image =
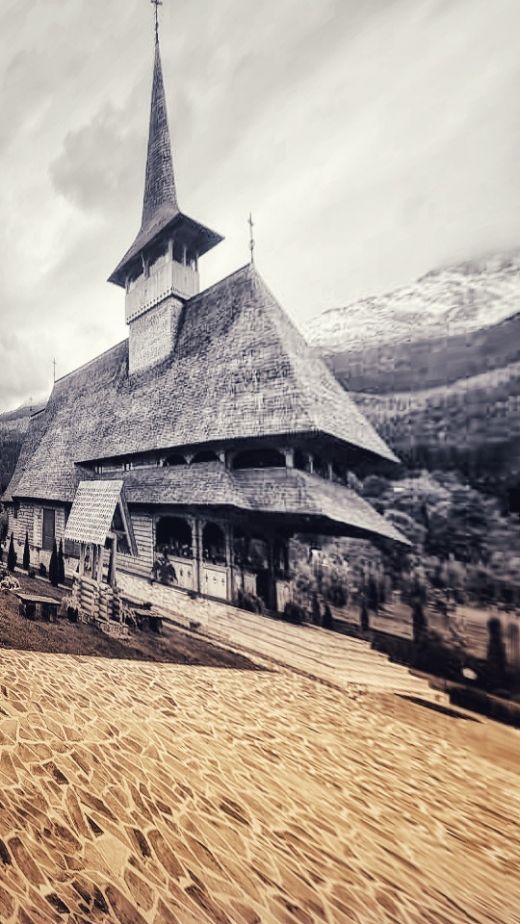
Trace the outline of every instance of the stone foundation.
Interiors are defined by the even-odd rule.
[[[195,624],[207,626],[210,621],[217,620],[221,616],[231,613],[237,615],[238,611],[224,602],[220,602],[201,597],[194,597],[178,589],[147,581],[126,573],[118,572],[118,586],[122,592],[146,603],[150,603],[162,614],[183,625],[188,626]]]

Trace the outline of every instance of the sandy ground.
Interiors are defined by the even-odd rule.
[[[515,770],[520,764],[519,732],[484,721],[454,719],[396,697],[344,693],[288,672],[244,671],[2,650],[0,658],[0,922],[26,924],[57,921],[168,924],[247,924],[272,922],[393,924],[517,924],[520,920],[520,786]]]

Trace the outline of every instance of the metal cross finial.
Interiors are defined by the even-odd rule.
[[[54,384],[56,381],[56,361],[54,357],[53,362],[53,376]]]
[[[250,228],[250,244],[249,244],[251,256],[251,263],[254,264],[254,251],[255,247],[254,230],[254,223],[252,214],[251,212],[248,221]]]
[[[159,40],[159,14],[158,7],[163,4],[163,0],[149,0],[155,7],[155,34],[156,44]]]

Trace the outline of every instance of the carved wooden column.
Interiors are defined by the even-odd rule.
[[[97,571],[96,576],[97,583],[100,584],[102,583],[103,574],[103,570],[104,552],[103,546],[100,545],[98,548]]]
[[[228,600],[233,601],[235,596],[234,579],[234,531],[232,523],[225,523],[225,540],[226,554],[227,576],[228,582],[227,595]]]
[[[202,536],[203,522],[197,518],[193,518],[192,534],[194,563],[195,589],[197,593],[202,593],[202,564],[203,560],[202,549]]]
[[[111,539],[111,556],[112,566],[110,569],[110,559],[109,562],[109,574],[108,576],[110,585],[113,587],[117,587],[117,537],[118,536],[114,535],[110,537]]]
[[[269,609],[276,611],[276,590],[275,567],[275,559],[274,550],[275,540],[273,535],[270,534],[266,536],[267,543],[268,557],[269,583],[268,590],[268,605]]]

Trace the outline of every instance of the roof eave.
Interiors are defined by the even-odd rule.
[[[199,255],[203,255],[224,240],[224,237],[203,224],[180,211],[178,211],[158,225],[153,226],[146,230],[141,229],[133,243],[118,265],[109,277],[108,282],[124,287],[126,283],[126,275],[141,253],[163,235],[173,231],[177,228],[185,232],[196,245]]]

